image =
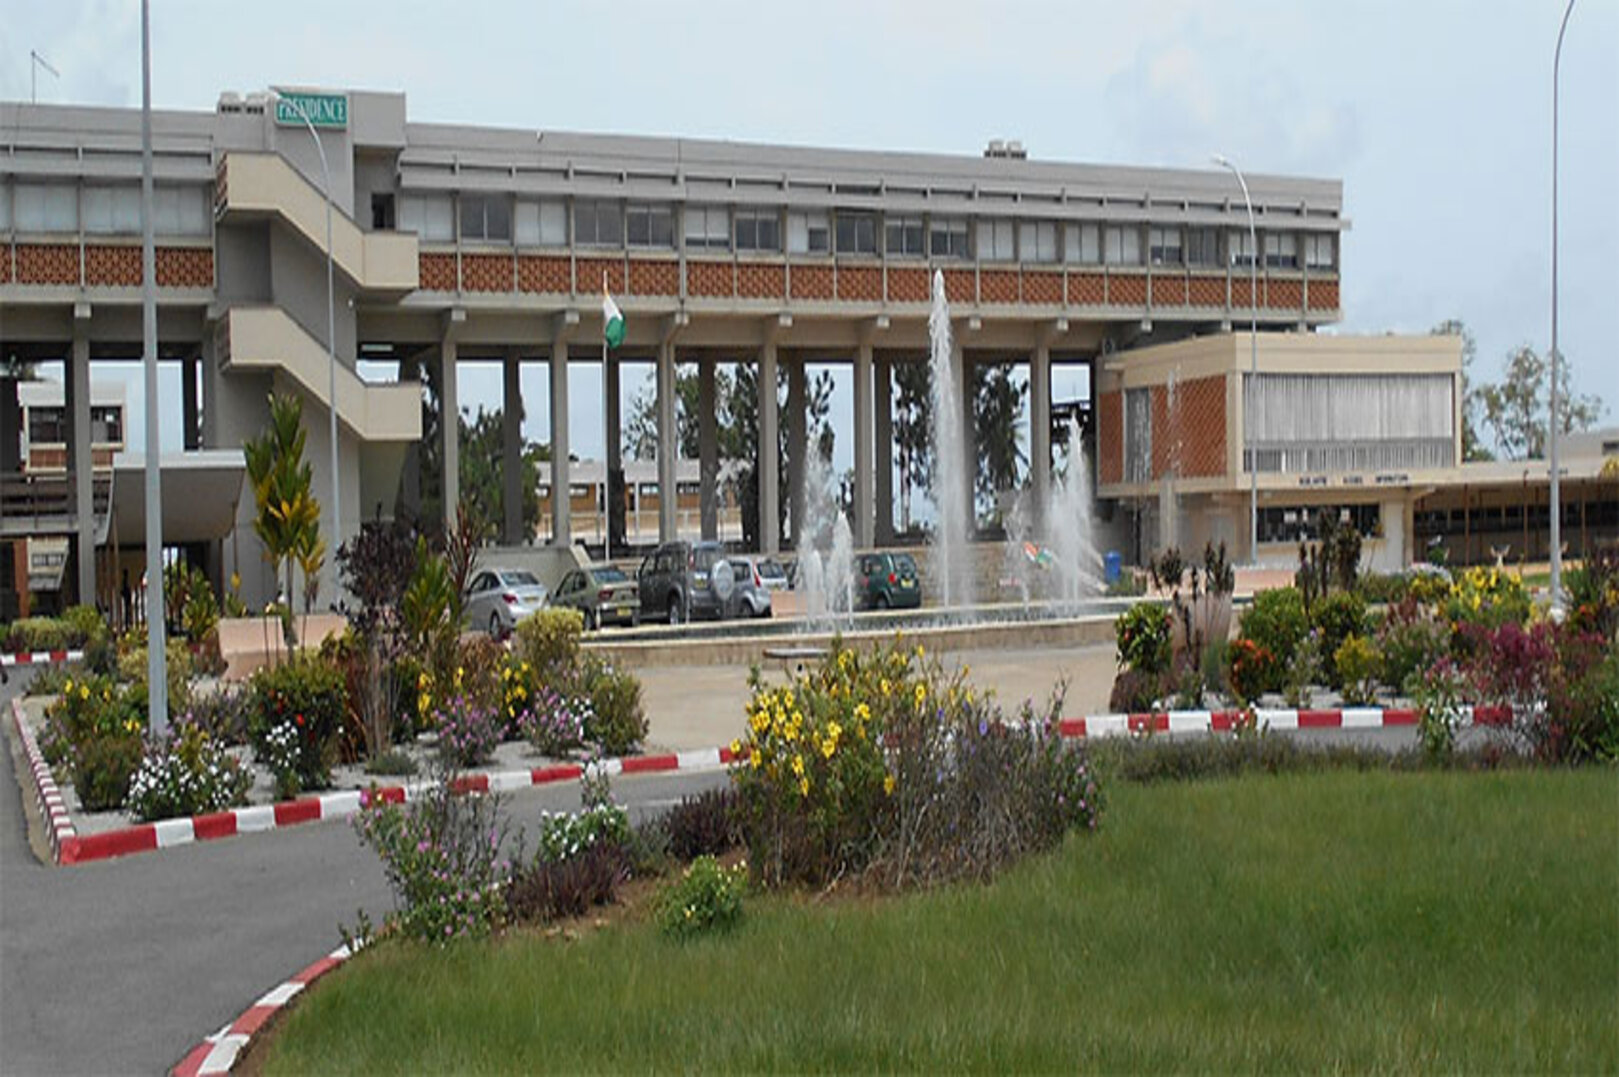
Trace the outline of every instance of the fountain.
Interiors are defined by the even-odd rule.
[[[942,271],[935,270],[932,288],[932,308],[929,319],[934,462],[932,494],[938,517],[931,545],[942,605],[946,608],[970,605],[973,600],[968,541],[971,506],[968,501],[971,485],[962,473],[970,465],[965,456],[961,392],[953,359],[949,308]]]
[[[1091,482],[1088,461],[1084,453],[1078,422],[1072,416],[1068,421],[1067,458],[1062,472],[1053,475],[1044,505],[1034,506],[1032,489],[1020,493],[1005,519],[1007,539],[1002,569],[1007,579],[1015,581],[1025,606],[1035,599],[1054,603],[1060,611],[1072,609],[1100,592],[1101,559],[1093,543]]]
[[[805,473],[804,518],[799,533],[799,589],[804,595],[805,627],[818,627],[841,616],[848,620],[854,608],[853,580],[854,576],[852,531],[836,495],[829,461],[818,451],[811,449]]]

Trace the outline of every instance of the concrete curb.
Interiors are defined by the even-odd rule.
[[[12,719],[28,764],[35,798],[44,817],[50,840],[53,858],[59,863],[63,862],[63,849],[75,846],[78,838],[65,802],[33,735],[23,720],[22,710],[18,699],[12,698],[11,703]]]
[[[0,653],[0,666],[18,666],[52,664],[83,660],[83,650],[53,650],[51,651],[42,651],[7,653]]]
[[[230,1072],[241,1052],[258,1032],[277,1012],[306,987],[347,960],[353,953],[346,944],[310,965],[262,996],[229,1024],[191,1049],[170,1072],[175,1077],[199,1077]]]

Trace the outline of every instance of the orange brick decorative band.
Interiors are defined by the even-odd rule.
[[[569,260],[565,257],[552,257],[523,255],[518,258],[517,273],[519,291],[526,293],[567,294],[570,290],[570,271]]]
[[[786,268],[780,264],[742,262],[737,265],[737,294],[743,298],[783,299],[786,294]]]
[[[602,291],[605,272],[606,288],[613,294],[624,294],[626,290],[624,261],[617,259],[592,259],[580,258],[575,261],[575,291],[581,294],[594,295]]]
[[[883,296],[882,269],[868,266],[839,266],[836,272],[836,283],[837,295],[840,300],[858,302],[880,302]]]
[[[161,288],[186,288],[205,289],[212,288],[214,283],[214,262],[212,248],[157,248],[155,252],[156,284]]]
[[[514,278],[514,264],[511,256],[502,254],[463,254],[461,261],[461,283],[463,291],[476,292],[508,293],[513,290]]]
[[[687,264],[687,290],[690,295],[704,297],[732,297],[735,286],[733,265],[729,262],[712,262],[692,261]]]
[[[80,281],[79,251],[77,245],[57,244],[19,244],[16,248],[16,282],[25,285],[78,285]]]
[[[679,289],[679,269],[675,261],[653,261],[641,259],[632,259],[629,264],[629,294],[638,295],[677,296]]]
[[[1123,481],[1123,432],[1122,393],[1116,390],[1102,393],[1098,396],[1097,409],[1098,428],[1097,438],[1098,466],[1100,483],[1117,484]]]
[[[419,285],[422,291],[439,292],[453,292],[457,290],[455,258],[454,254],[434,253],[420,253],[419,258]]]
[[[139,287],[142,282],[142,260],[140,247],[124,246],[86,245],[85,250],[85,286]]]
[[[815,265],[793,265],[791,273],[791,299],[829,300],[833,298],[833,272],[831,266]]]

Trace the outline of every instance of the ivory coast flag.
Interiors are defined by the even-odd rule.
[[[625,334],[625,323],[621,312],[604,286],[603,297],[604,338],[608,347],[616,348],[622,344]]]

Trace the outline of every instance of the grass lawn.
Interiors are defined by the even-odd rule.
[[[646,923],[590,932],[574,943],[528,937],[438,951],[393,946],[360,956],[297,1001],[263,1057],[268,1073],[530,1072],[535,1070],[850,1071],[1615,1071],[1619,1056],[1619,772],[1594,770],[1489,774],[1334,773],[1113,789],[1102,831],[1015,871],[996,884],[881,901],[753,900],[738,932],[684,946],[663,941]]]

